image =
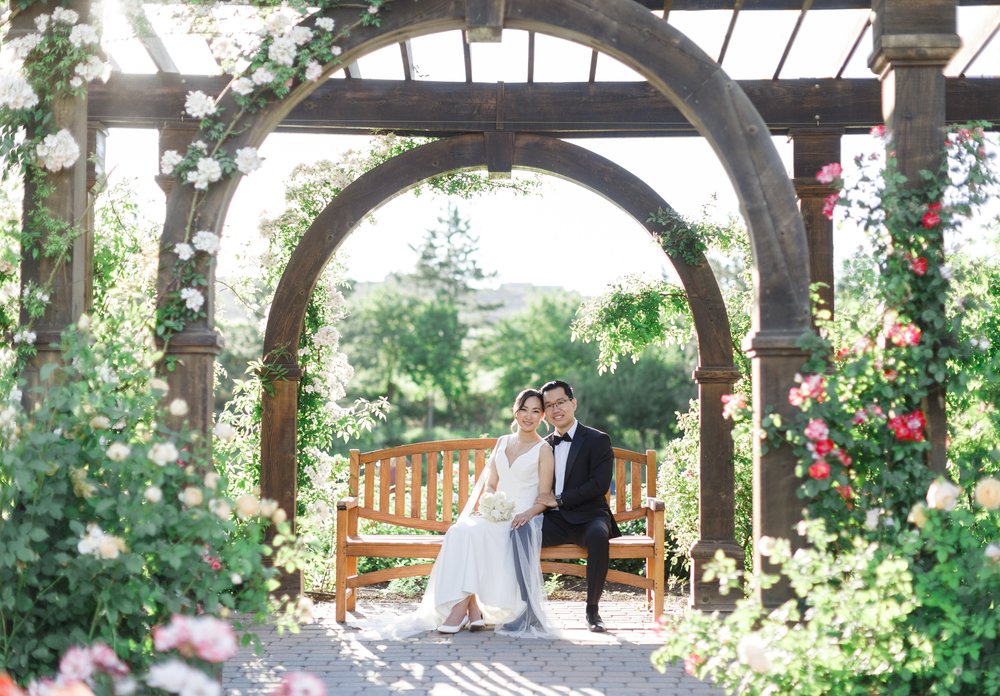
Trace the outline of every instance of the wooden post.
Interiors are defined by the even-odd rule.
[[[186,152],[188,147],[198,133],[197,124],[184,125],[174,124],[160,126],[159,131],[159,155],[161,159],[165,151],[174,150],[183,156]],[[158,173],[155,177],[156,182],[168,197],[176,181],[175,175],[164,175],[160,172],[159,163],[157,169]]]
[[[754,466],[753,477],[753,527],[755,572],[777,573],[777,569],[760,552],[759,540],[764,536],[788,539],[794,547],[802,544],[795,528],[803,516],[803,507],[796,494],[802,480],[795,474],[796,458],[792,449],[787,444],[770,442],[764,454],[760,437],[755,437],[753,445]],[[745,341],[744,348],[752,363],[754,433],[761,433],[761,419],[767,407],[787,418],[792,416],[794,411],[788,400],[788,391],[794,384],[792,376],[799,371],[807,356],[805,352],[796,345],[802,333],[758,330]],[[786,581],[767,589],[758,589],[758,595],[765,606],[774,608],[795,595]]]
[[[286,371],[284,379],[271,382],[272,394],[265,389],[262,396],[261,447],[261,470],[260,475],[261,497],[275,500],[287,514],[290,526],[295,529],[297,462],[297,394],[301,370],[296,364],[283,364]],[[282,571],[278,577],[281,585],[275,593],[296,596],[303,592],[303,581],[301,571],[289,574]],[[341,571],[338,567],[338,578]]]
[[[52,107],[52,127],[56,130],[67,129],[80,148],[80,155],[72,167],[55,172],[46,172],[44,182],[52,191],[42,198],[35,182],[25,181],[23,210],[26,225],[31,225],[37,211],[78,232],[62,259],[47,257],[43,251],[47,243],[46,231],[31,245],[21,249],[21,277],[22,291],[26,286],[47,288],[49,302],[42,316],[32,320],[22,308],[20,320],[22,325],[31,324],[38,353],[30,359],[24,369],[26,385],[22,399],[23,406],[30,412],[42,399],[46,385],[42,383],[40,373],[43,366],[58,361],[60,333],[69,325],[75,323],[85,308],[89,266],[88,249],[83,228],[86,219],[87,201],[87,98],[83,96],[54,99]],[[8,39],[35,32],[34,19],[48,8],[40,2],[14,16]],[[69,5],[83,17],[89,16],[89,1],[77,0]],[[32,248],[38,251],[37,258],[33,257]]]
[[[809,245],[810,283],[823,283],[825,287],[819,288],[820,308],[828,310],[832,319],[835,307],[834,290],[834,256],[833,223],[823,213],[825,199],[834,192],[833,186],[816,181],[816,174],[823,166],[832,162],[840,162],[842,128],[816,128],[812,129],[796,129],[789,132],[793,142],[793,183],[798,198]]]
[[[694,609],[732,611],[735,607],[736,596],[720,594],[718,582],[705,582],[703,578],[706,565],[712,561],[717,551],[722,550],[727,557],[734,558],[741,570],[744,565],[744,550],[735,539],[735,508],[733,443],[731,435],[731,424],[722,417],[722,395],[731,393],[734,384],[740,377],[739,371],[732,367],[700,367],[692,373],[699,390],[700,426],[699,471],[699,538],[690,549],[691,565],[690,605]]]
[[[888,134],[895,150],[898,169],[914,185],[920,185],[920,171],[939,172],[945,157],[944,143],[946,138],[944,69],[962,43],[956,32],[957,0],[874,0],[873,47],[868,66],[879,76],[882,83],[883,114]],[[923,405],[927,420],[927,435],[930,443],[929,464],[934,471],[944,473],[946,466],[946,384],[942,383],[932,387]],[[927,256],[940,263],[944,262],[944,248],[939,245],[927,251]],[[921,323],[921,317],[913,317],[914,322]]]

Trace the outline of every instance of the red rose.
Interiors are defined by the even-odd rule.
[[[835,207],[840,197],[840,193],[834,193],[826,197],[822,211],[823,215],[828,219],[832,220]]]
[[[827,479],[830,475],[830,467],[828,463],[823,460],[818,460],[811,465],[808,470],[811,476],[816,479]]]
[[[928,269],[928,262],[926,258],[922,257],[918,257],[910,262],[910,268],[917,276],[924,276]]]
[[[819,440],[814,443],[814,450],[817,456],[822,457],[834,450],[834,444],[832,440],[828,439],[823,440]]]

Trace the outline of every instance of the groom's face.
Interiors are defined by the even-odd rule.
[[[545,417],[559,432],[563,432],[571,426],[574,420],[577,403],[575,399],[569,399],[561,386],[544,392],[544,401]]]

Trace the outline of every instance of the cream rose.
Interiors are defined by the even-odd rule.
[[[976,485],[974,491],[974,498],[979,505],[989,510],[994,510],[1000,507],[1000,481],[991,477],[980,480]]]
[[[961,489],[957,486],[943,478],[939,478],[930,485],[926,495],[927,505],[931,508],[941,510],[949,511],[955,508]]]

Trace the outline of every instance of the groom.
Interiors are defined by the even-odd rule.
[[[542,547],[571,543],[586,547],[588,555],[586,621],[591,632],[606,632],[606,627],[599,613],[599,603],[605,583],[609,564],[609,539],[622,536],[605,498],[611,482],[614,459],[609,435],[577,422],[575,415],[577,404],[571,385],[557,379],[547,383],[541,388],[545,417],[556,430],[546,438],[554,450],[555,466],[554,493],[539,496],[537,502],[548,506],[543,518]],[[524,594],[525,586],[518,567],[518,582]],[[515,543],[525,544],[515,530]],[[523,554],[515,553],[515,561]]]

